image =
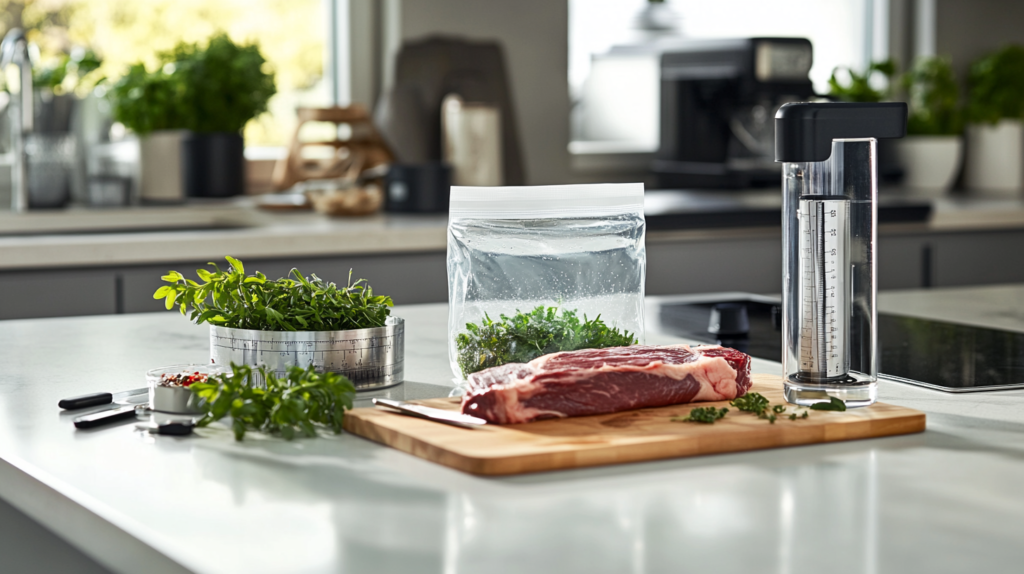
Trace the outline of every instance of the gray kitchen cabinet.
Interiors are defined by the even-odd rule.
[[[897,289],[907,289],[927,287],[925,280],[927,250],[928,242],[927,237],[917,234],[910,235],[881,235],[878,240],[876,269],[878,288],[882,290]]]
[[[704,241],[673,241],[647,240],[647,277],[646,294],[651,295],[661,295],[699,293],[723,291],[741,291],[757,293],[776,293],[781,291],[781,270],[782,264],[781,237],[766,235],[734,239],[711,239]]]
[[[117,312],[118,289],[115,275],[109,271],[97,270],[56,270],[52,271],[32,271],[0,273],[0,320],[14,319],[109,314]]]
[[[306,275],[315,274],[322,279],[344,285],[348,281],[349,269],[353,271],[352,280],[367,278],[375,293],[390,295],[397,305],[447,301],[447,273],[444,253],[417,253],[317,258],[273,259],[253,259],[244,261],[248,273],[260,271],[272,278],[287,276],[293,267]],[[129,313],[161,311],[164,303],[151,298],[156,289],[164,284],[160,278],[169,270],[176,270],[193,279],[197,268],[206,268],[205,264],[193,262],[131,268],[118,271],[122,285],[122,312]]]
[[[878,285],[881,290],[1024,282],[1024,231],[960,232],[939,233],[901,229],[880,229],[878,260]],[[661,233],[647,237],[647,294],[658,295],[727,291],[774,293],[781,292],[781,238],[776,231],[738,230],[734,237],[711,234],[701,239]],[[205,262],[178,263],[127,267],[41,271],[17,270],[0,272],[0,319],[9,319],[120,313],[155,312],[163,309],[162,302],[152,299],[153,292],[163,283],[159,278],[172,268],[191,277]],[[447,278],[445,252],[434,252],[284,259],[246,259],[247,271],[259,270],[274,278],[286,275],[292,267],[342,285],[347,281],[350,267],[354,278],[369,278],[376,293],[389,294],[397,304],[447,302]]]
[[[937,236],[931,239],[931,286],[942,287],[1024,282],[1024,231],[1002,232],[995,231],[947,234]]]

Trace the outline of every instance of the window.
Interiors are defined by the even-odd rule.
[[[331,102],[329,87],[324,78],[325,45],[328,29],[324,0],[50,0],[0,1],[4,5],[5,29],[18,26],[28,30],[29,38],[38,48],[37,65],[44,67],[74,50],[91,49],[103,60],[97,75],[116,80],[130,64],[141,61],[152,63],[157,52],[170,49],[179,41],[202,43],[214,33],[223,30],[237,42],[257,42],[264,56],[275,72],[278,92],[269,103],[270,111],[248,125],[245,131],[246,144],[251,146],[287,145],[295,125],[295,108],[300,105],[323,106]]]
[[[814,64],[809,74],[819,94],[826,92],[828,79],[836,66],[864,67],[868,60],[887,57],[886,35],[877,32],[886,29],[887,0],[777,0],[770,2],[759,0],[668,0],[667,4],[680,18],[677,22],[682,36],[693,38],[731,38],[764,36],[805,37],[813,43]],[[608,150],[607,146],[587,146],[607,134],[587,133],[577,111],[587,82],[599,82],[609,90],[624,85],[634,91],[635,107],[619,106],[620,123],[634,125],[632,143],[619,141],[616,149],[623,151],[653,151],[656,146],[657,117],[640,117],[642,110],[657,109],[657,86],[639,87],[641,79],[657,73],[656,68],[641,58],[628,70],[615,71],[614,81],[601,74],[591,75],[591,60],[618,45],[642,43],[646,38],[636,25],[637,16],[647,3],[643,0],[569,0],[569,80],[574,106],[572,151],[579,153],[589,150]],[[617,126],[607,125],[608,133],[624,133]]]

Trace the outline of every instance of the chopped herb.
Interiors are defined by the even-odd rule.
[[[728,409],[723,407],[719,409],[712,407],[697,407],[692,409],[686,417],[674,417],[670,420],[674,422],[694,422],[708,424],[712,424],[716,421],[724,417],[727,413]]]
[[[291,367],[283,378],[261,367],[257,371],[266,383],[266,388],[254,385],[254,370],[246,365],[239,366],[231,363],[232,372],[210,376],[206,382],[192,384],[189,388],[201,399],[199,407],[205,414],[197,424],[203,426],[230,415],[236,440],[242,440],[248,429],[279,435],[290,441],[300,432],[309,437],[317,436],[314,423],[331,428],[336,434],[341,432],[344,410],[352,408],[355,392],[353,385],[346,377],[333,372],[317,373],[312,366],[304,370],[300,367]]]
[[[540,306],[528,313],[517,312],[512,316],[500,315],[500,321],[494,321],[486,313],[479,325],[471,323],[466,325],[466,331],[456,336],[457,360],[463,376],[488,368],[510,363],[524,363],[543,355],[563,351],[633,345],[639,342],[631,333],[607,326],[601,319],[600,315],[594,319],[588,319],[585,314],[582,321],[577,317],[577,312],[550,307]]]
[[[847,409],[845,402],[835,397],[829,397],[829,402],[821,402],[813,404],[809,408],[814,410],[827,411],[846,411]]]
[[[758,392],[751,392],[730,401],[730,405],[735,407],[742,411],[754,413],[760,416],[764,414],[769,409],[769,400]]]
[[[782,404],[771,406],[768,399],[759,393],[751,392],[730,402],[730,404],[742,411],[749,412],[755,414],[758,418],[766,420],[773,425],[777,419],[777,415],[781,415],[785,413],[788,407]],[[789,420],[793,421],[797,419],[798,415],[794,412],[788,416]],[[806,410],[798,417],[804,419],[808,418],[808,414]]]
[[[274,331],[328,331],[383,327],[393,304],[390,297],[373,295],[371,287],[362,279],[352,282],[351,270],[347,286],[340,288],[335,284],[321,280],[314,274],[307,279],[296,269],[291,269],[290,278],[270,280],[261,272],[246,277],[242,262],[229,256],[230,269],[222,272],[216,264],[210,263],[214,270],[198,269],[197,274],[202,283],[187,279],[179,272],[171,271],[161,279],[170,284],[159,288],[154,294],[154,299],[164,299],[168,311],[178,302],[182,315],[191,307],[190,318],[197,324],[205,323],[233,328]]]

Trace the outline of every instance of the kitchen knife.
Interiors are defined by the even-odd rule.
[[[487,424],[486,420],[473,416],[415,404],[402,401],[396,401],[388,399],[374,398],[373,401],[376,406],[397,411],[402,414],[428,419],[440,423],[471,429]]]
[[[148,393],[148,387],[143,387],[117,393],[112,393],[104,392],[63,399],[58,402],[59,408],[67,410],[77,409],[113,403],[123,403],[134,397]]]
[[[111,409],[85,415],[77,418],[73,421],[76,428],[81,429],[88,429],[123,420],[135,418],[137,405],[129,405],[115,409]]]

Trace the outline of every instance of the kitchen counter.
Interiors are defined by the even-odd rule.
[[[367,217],[331,218],[310,212],[268,212],[257,209],[251,197],[232,201],[209,201],[169,207],[135,207],[118,210],[82,209],[31,212],[21,215],[0,211],[0,270],[51,269],[211,261],[228,253],[240,258],[320,257],[359,254],[439,252],[445,251],[447,214],[380,214]],[[765,227],[764,221],[777,222],[775,215],[764,219],[782,204],[777,191],[727,192],[680,192],[653,190],[647,192],[646,207],[651,223],[648,238],[653,243],[735,238],[776,238],[779,232],[776,224]],[[989,197],[955,197],[929,198],[897,190],[882,193],[883,198],[920,205],[932,204],[932,214],[928,222],[883,224],[882,235],[914,233],[1024,229],[1024,200]],[[717,220],[757,213],[749,225],[729,227]]]
[[[894,383],[881,385],[880,400],[926,411],[929,430],[917,435],[499,478],[473,477],[349,435],[291,442],[253,435],[237,444],[226,430],[208,429],[195,438],[154,437],[135,432],[131,424],[81,432],[55,407],[59,398],[103,389],[116,390],[142,385],[142,372],[154,366],[206,359],[209,332],[170,313],[0,322],[0,496],[109,569],[119,572],[611,572],[829,572],[833,573],[1015,571],[1024,557],[1019,541],[1024,535],[1024,391],[955,395]],[[407,384],[384,393],[412,398],[443,395],[451,384],[445,350],[446,314],[444,304],[395,308],[407,321]],[[882,294],[880,310],[913,306],[912,313],[934,316],[967,301],[974,315],[997,315],[1007,302],[1024,299],[1024,286]],[[655,306],[665,299],[648,300],[648,342],[664,343],[676,340],[660,333]],[[778,372],[778,364],[755,360],[756,372]],[[1002,326],[1024,331],[1024,317],[1008,318]]]

